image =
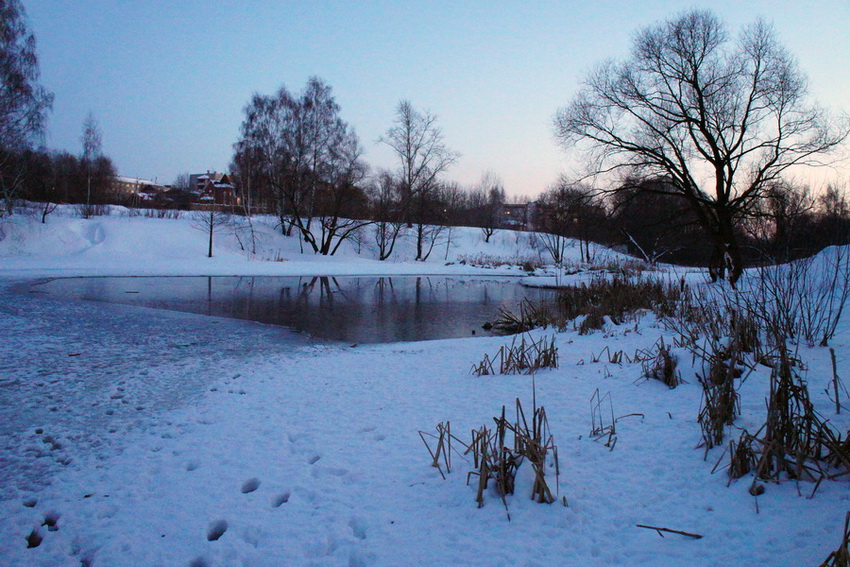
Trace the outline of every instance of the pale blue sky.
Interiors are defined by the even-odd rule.
[[[43,84],[57,95],[48,127],[48,147],[79,153],[82,124],[88,111],[93,112],[102,129],[104,151],[113,158],[122,175],[155,178],[167,184],[179,173],[226,169],[242,118],[242,109],[253,92],[271,93],[284,83],[290,90],[299,91],[310,75],[317,75],[333,87],[342,117],[355,127],[366,149],[366,160],[374,167],[394,167],[391,153],[374,142],[391,124],[396,103],[403,98],[438,115],[448,145],[463,155],[447,176],[462,183],[474,183],[488,169],[502,177],[509,195],[536,195],[572,165],[553,142],[551,119],[557,108],[569,102],[586,72],[602,59],[626,55],[634,31],[687,9],[708,7],[725,19],[733,30],[761,15],[771,22],[810,78],[812,94],[824,105],[844,113],[850,108],[850,0],[827,0],[807,2],[724,0],[705,2],[652,1],[470,2],[281,1],[151,0],[23,0],[38,41]]]

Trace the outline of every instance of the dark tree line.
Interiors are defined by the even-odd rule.
[[[104,204],[118,202],[118,196],[114,191],[115,167],[109,157],[100,155],[88,160],[67,152],[50,152],[43,149],[26,149],[22,151],[2,154],[2,159],[7,169],[3,171],[5,183],[11,183],[10,179],[15,177],[17,185],[14,200],[21,199],[41,202],[91,204]]]
[[[40,75],[35,38],[28,26],[24,8],[19,0],[0,0],[0,197],[3,201],[2,214],[12,214],[16,203],[23,199],[45,202],[83,203],[89,206],[113,201],[112,185],[115,169],[110,159],[102,154],[100,130],[91,114],[87,117],[82,138],[83,151],[80,157],[64,152],[51,152],[41,147],[47,116],[52,107],[54,96],[38,83]]]
[[[542,195],[537,204],[537,228],[544,233],[544,245],[557,261],[556,240],[546,240],[553,235],[578,240],[583,247],[582,258],[590,261],[588,241],[618,247],[652,264],[659,261],[683,265],[707,266],[714,252],[714,242],[706,238],[703,227],[687,201],[666,178],[632,178],[625,180],[612,191],[594,191],[578,183],[561,180]],[[805,187],[776,182],[765,189],[764,196],[748,214],[735,219],[733,230],[740,249],[742,266],[781,262],[815,254],[827,246],[850,244],[850,204],[843,189],[834,185],[816,193]]]

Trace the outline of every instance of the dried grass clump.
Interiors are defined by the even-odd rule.
[[[754,438],[744,430],[738,444],[731,440],[729,447],[730,461],[728,473],[731,481],[742,477],[749,473],[757,467],[757,456],[752,445]]]
[[[673,343],[689,350],[695,358],[701,360],[703,371],[696,375],[703,389],[703,399],[698,418],[702,436],[702,446],[708,450],[723,443],[727,426],[732,425],[740,410],[740,398],[737,390],[739,384],[752,369],[756,361],[762,358],[761,349],[761,330],[758,319],[742,308],[738,292],[725,293],[708,290],[702,293],[687,293],[676,316],[665,318],[664,323],[680,335]],[[745,355],[752,353],[752,361]]]
[[[446,478],[444,473],[440,464],[441,458],[447,474],[451,472],[451,467],[452,439],[456,439],[451,433],[451,426],[449,421],[444,423],[442,422],[436,426],[437,434],[427,433],[419,430],[419,435],[432,457],[432,466],[438,469],[444,480]],[[433,439],[436,445],[433,451],[425,437]]]
[[[656,353],[654,357],[642,363],[643,371],[643,375],[647,378],[655,379],[673,389],[683,382],[680,373],[677,369],[678,362],[676,357],[671,353],[669,348],[665,344],[662,337],[656,344]]]
[[[494,417],[495,427],[489,430],[484,424],[481,429],[472,432],[472,442],[468,445],[467,453],[472,453],[475,470],[467,474],[467,485],[473,476],[478,476],[478,486],[476,500],[480,508],[484,503],[484,492],[488,487],[489,481],[493,479],[497,493],[502,497],[506,506],[505,496],[514,493],[517,472],[525,460],[529,461],[533,469],[534,477],[531,499],[541,503],[553,503],[555,498],[546,480],[547,459],[551,453],[555,470],[556,486],[558,482],[559,466],[556,447],[548,425],[545,409],[542,407],[534,409],[530,428],[519,399],[516,399],[516,418],[514,422],[507,421],[505,407],[502,408],[501,417]],[[509,435],[513,437],[513,448],[507,443]]]
[[[555,338],[553,334],[548,340],[544,337],[535,342],[531,337],[527,343],[524,336],[520,343],[516,343],[515,337],[510,345],[502,346],[492,359],[486,353],[481,363],[473,366],[471,372],[477,376],[500,374],[530,374],[540,369],[547,368],[558,368],[558,350],[555,344]],[[498,372],[494,366],[494,362],[498,362]]]
[[[627,277],[630,277],[643,274],[646,271],[654,271],[656,267],[642,260],[636,259],[615,259],[593,264],[590,269],[601,270]]]
[[[599,440],[607,437],[605,446],[613,450],[617,440],[616,433],[616,420],[614,417],[612,400],[609,392],[602,396],[598,387],[592,396],[590,401],[592,426],[590,436],[595,440]],[[607,408],[604,407],[607,401]]]
[[[603,355],[607,355],[607,359],[610,364],[622,364],[624,354],[623,350],[613,351],[606,345],[600,352],[598,355],[591,355],[590,359],[592,363],[598,363],[602,359]],[[631,363],[633,361],[626,356],[625,358]]]
[[[816,483],[812,495],[824,479],[835,479],[850,474],[850,438],[843,438],[815,411],[810,399],[807,386],[797,373],[798,361],[790,355],[786,347],[780,346],[778,350],[778,360],[771,373],[766,422],[754,435],[744,431],[737,445],[730,444],[729,474],[731,478],[738,478],[752,471],[756,474],[749,492],[755,495],[761,494],[765,489],[759,481],[779,482],[784,479],[812,481]]]
[[[741,376],[742,372],[739,367],[739,352],[733,348],[713,356],[709,361],[709,369],[705,376],[697,375],[703,390],[703,402],[698,417],[703,441],[706,451],[723,443],[726,426],[731,425],[740,412],[740,397],[734,380]]]
[[[493,330],[504,335],[524,333],[535,328],[547,328],[551,326],[557,329],[563,329],[565,325],[563,319],[559,318],[556,312],[552,310],[550,306],[545,303],[536,304],[525,298],[520,304],[518,313],[502,308],[496,320],[492,323],[485,324],[484,329]]]
[[[616,325],[622,323],[639,311],[651,310],[666,318],[681,310],[677,307],[685,286],[651,279],[632,278],[617,274],[610,278],[597,276],[588,284],[560,288],[555,305],[535,304],[527,300],[521,303],[517,312],[502,309],[497,320],[484,326],[504,334],[516,334],[540,327],[545,328],[550,326],[563,331],[567,322],[583,317],[578,327],[580,334],[589,334],[602,328],[608,316]]]
[[[606,315],[616,324],[622,323],[629,317],[642,310],[651,310],[663,316],[676,312],[681,295],[680,286],[652,279],[628,278],[616,275],[612,278],[596,278],[588,284],[560,289],[557,303],[559,318],[569,321],[581,316],[585,316],[579,328],[580,334],[586,334],[603,327]]]
[[[542,406],[533,408],[531,423],[527,421],[521,402],[517,398],[515,419],[511,421],[506,416],[506,407],[502,407],[501,415],[494,418],[494,425],[489,428],[486,424],[471,433],[471,439],[468,444],[451,434],[450,425],[441,423],[437,427],[437,434],[419,432],[432,458],[432,466],[436,466],[445,479],[441,465],[441,457],[447,473],[451,471],[451,452],[459,453],[452,446],[452,440],[464,448],[463,456],[471,454],[473,470],[467,474],[467,485],[475,476],[477,480],[476,502],[479,508],[485,504],[485,494],[491,480],[507,511],[506,496],[515,492],[517,472],[527,460],[533,469],[534,479],[530,498],[541,503],[553,503],[558,492],[559,464],[557,448],[550,430],[545,410]],[[548,468],[553,468],[555,477],[555,495],[550,487],[546,472]],[[432,449],[427,439],[436,440],[436,447]]]

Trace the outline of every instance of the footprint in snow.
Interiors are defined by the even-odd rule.
[[[34,528],[30,534],[26,538],[27,544],[27,548],[34,548],[39,546],[42,542],[42,538],[37,528]]]
[[[256,478],[252,478],[245,481],[242,486],[241,491],[244,494],[253,493],[260,485],[260,480]]]
[[[59,529],[58,525],[58,521],[61,515],[55,512],[51,512],[46,514],[45,515],[44,520],[42,526],[47,526],[49,531],[53,532]]]
[[[228,529],[228,525],[227,521],[223,520],[217,520],[219,521],[212,522],[209,527],[207,533],[207,541],[216,541],[220,539]]]
[[[363,520],[357,517],[353,517],[349,522],[349,525],[352,530],[353,534],[356,538],[361,540],[365,540],[367,536],[366,530],[366,526]]]
[[[272,507],[277,508],[283,504],[288,502],[290,497],[290,492],[285,492],[276,496],[272,501]]]
[[[308,464],[312,465],[319,461],[321,458],[321,456],[319,455],[313,455],[307,460]]]
[[[315,478],[339,477],[343,477],[349,474],[349,469],[330,467],[317,467],[311,470],[311,475]]]

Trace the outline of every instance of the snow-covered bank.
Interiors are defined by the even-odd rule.
[[[443,481],[416,432],[450,419],[455,433],[479,428],[518,397],[531,408],[530,376],[471,376],[470,367],[511,339],[475,338],[355,347],[310,341],[276,327],[124,306],[67,302],[9,291],[10,282],[53,275],[411,273],[479,273],[483,270],[436,257],[423,265],[402,254],[396,262],[374,262],[348,250],[338,258],[300,257],[297,241],[268,234],[266,258],[247,259],[236,243],[224,241],[211,260],[204,257],[204,237],[183,221],[136,218],[77,219],[50,216],[47,226],[15,227],[0,244],[0,324],[5,350],[0,363],[3,490],[0,499],[0,564],[25,565],[817,565],[838,545],[850,495],[847,482],[824,482],[812,500],[808,483],[769,485],[756,513],[747,478],[728,485],[724,473],[710,474],[720,450],[703,459],[697,422],[701,391],[683,359],[685,384],[671,391],[657,382],[640,381],[640,364],[592,362],[604,349],[629,353],[650,347],[663,332],[651,318],[592,335],[556,334],[561,366],[535,375],[537,404],[545,405],[561,461],[560,492],[570,506],[534,504],[522,490],[508,499],[511,522],[497,494],[488,493],[484,508],[476,509],[475,488],[464,481],[472,467],[456,456],[456,469]],[[823,391],[832,376],[826,349],[803,349],[812,397],[841,431],[847,429],[846,415],[835,416]],[[611,393],[615,415],[628,416],[617,422],[617,443],[613,450],[591,439],[590,398],[596,389]],[[763,419],[767,372],[763,369],[746,380],[739,426],[756,429]],[[535,253],[524,244],[511,248],[515,233],[499,234],[491,249],[469,230],[450,257],[483,252],[496,256]],[[840,372],[846,363],[847,327],[843,321],[835,340]],[[640,523],[702,534],[700,540],[635,528]],[[43,541],[29,549],[26,538],[35,530]],[[276,247],[287,261],[275,262]]]
[[[274,217],[257,217],[254,221],[255,245],[251,241],[250,232],[242,217],[237,217],[238,229],[219,228],[214,235],[214,256],[207,258],[207,233],[192,226],[192,213],[183,212],[178,220],[133,216],[125,209],[115,207],[111,215],[86,219],[79,218],[72,207],[61,207],[42,224],[38,215],[20,214],[0,221],[0,267],[4,276],[37,277],[55,275],[314,275],[459,274],[482,273],[464,259],[486,257],[507,260],[538,259],[547,255],[544,251],[530,248],[530,233],[500,231],[486,243],[480,229],[458,228],[443,232],[426,262],[415,262],[415,242],[411,234],[401,237],[395,252],[388,261],[378,261],[370,231],[365,231],[359,241],[347,241],[333,257],[304,253],[298,237],[282,237]],[[521,273],[515,265],[513,269],[489,270],[486,273]],[[598,254],[600,260],[617,255],[600,248]],[[571,258],[579,259],[578,246],[567,250]]]

